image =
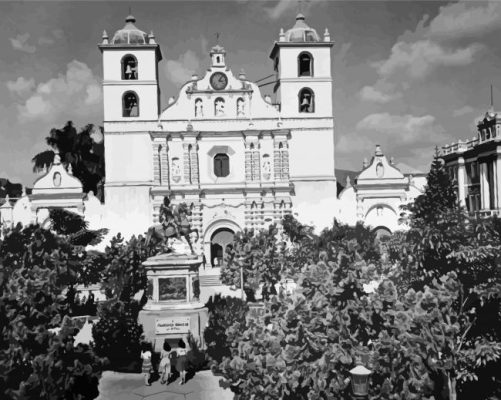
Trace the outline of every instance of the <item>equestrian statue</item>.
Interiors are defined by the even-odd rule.
[[[160,208],[159,219],[160,223],[152,226],[148,230],[146,240],[147,247],[151,243],[156,251],[168,253],[173,251],[169,246],[169,239],[175,238],[177,239],[184,238],[188,245],[193,255],[194,253],[193,246],[190,237],[190,233],[196,233],[196,241],[199,241],[199,233],[196,228],[192,228],[188,218],[192,214],[190,209],[184,202],[176,206],[171,206],[168,196],[164,196],[163,203]]]

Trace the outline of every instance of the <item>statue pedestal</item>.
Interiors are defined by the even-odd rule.
[[[202,262],[202,257],[197,255],[174,253],[156,255],[148,259],[142,264],[146,267],[148,282],[148,288],[147,292],[148,300],[138,318],[139,322],[143,327],[146,340],[153,343],[155,351],[160,351],[163,345],[164,339],[168,339],[172,347],[177,347],[178,339],[186,339],[190,332],[199,345],[204,348],[203,331],[208,322],[208,311],[199,300],[199,267]]]

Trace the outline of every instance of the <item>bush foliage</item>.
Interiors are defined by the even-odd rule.
[[[311,230],[289,217],[283,224],[285,240],[266,231],[257,234],[237,236],[235,246],[245,277],[253,288],[266,279],[259,266],[264,265],[273,272],[273,282],[293,276],[298,288],[290,295],[283,293],[269,295],[264,302],[264,314],[241,316],[243,322],[217,323],[221,340],[220,347],[226,349],[218,367],[234,391],[242,398],[263,399],[326,399],[350,397],[349,372],[361,359],[372,371],[369,398],[401,400],[490,399],[501,398],[500,362],[501,358],[501,268],[501,223],[497,218],[484,220],[470,216],[458,206],[453,187],[437,155],[433,162],[426,191],[409,209],[408,231],[396,234],[381,247],[371,232],[363,226],[349,227],[338,224],[316,236]],[[226,277],[229,284],[238,280],[236,269]],[[369,283],[376,288],[372,293],[366,291]]]

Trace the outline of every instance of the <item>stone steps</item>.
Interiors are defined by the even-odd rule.
[[[218,286],[222,285],[219,275],[200,275],[199,278],[200,286]]]

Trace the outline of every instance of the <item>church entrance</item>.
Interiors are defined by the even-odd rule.
[[[221,267],[224,262],[224,258],[227,246],[233,242],[234,235],[234,231],[230,229],[226,228],[220,228],[215,231],[211,237],[210,254],[210,263],[212,267]]]

